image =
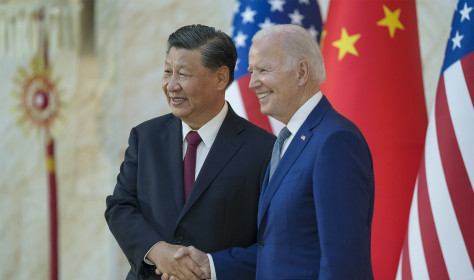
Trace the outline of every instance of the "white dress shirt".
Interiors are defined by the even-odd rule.
[[[286,126],[291,133],[291,134],[285,141],[281,149],[280,160],[286,151],[289,145],[298,131],[309,115],[313,110],[322,98],[322,94],[320,90],[319,92],[314,95],[303,104],[294,114]]]
[[[199,144],[197,148],[196,155],[196,160],[195,179],[196,179],[208,154],[220,128],[226,116],[228,111],[228,106],[226,101],[224,105],[218,114],[212,119],[204,125],[199,129],[197,131],[200,136],[202,140]],[[189,132],[193,130],[191,127],[184,122],[182,122],[183,150],[183,160],[186,153],[187,147],[187,142],[186,137]]]
[[[196,179],[213,144],[216,138],[218,132],[227,114],[228,110],[228,105],[226,101],[223,107],[219,113],[212,119],[204,125],[199,129],[197,131],[200,136],[202,140],[199,144],[197,148],[196,155],[196,160],[195,179]],[[183,161],[187,148],[187,141],[185,137],[189,132],[193,130],[189,125],[182,121],[183,151]],[[151,247],[145,255],[144,262],[150,265],[154,264],[145,257],[157,243]]]
[[[320,90],[319,92],[314,95],[303,104],[295,113],[291,118],[287,125],[287,127],[291,134],[285,141],[282,147],[280,157],[281,158],[286,151],[289,145],[293,139],[295,135],[305,121],[309,115],[319,102],[323,96]],[[217,280],[215,269],[212,257],[209,253],[208,255],[211,271],[211,280]]]

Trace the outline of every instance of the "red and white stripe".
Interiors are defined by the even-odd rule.
[[[471,53],[445,70],[440,79],[435,103],[431,114],[426,137],[424,154],[419,171],[412,203],[406,240],[401,255],[396,279],[404,280],[415,279],[474,279],[474,167],[474,53]]]

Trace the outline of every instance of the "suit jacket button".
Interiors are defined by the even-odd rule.
[[[180,235],[176,235],[178,236],[175,236],[174,240],[177,244],[181,244],[183,241],[183,237]]]
[[[258,244],[260,248],[264,248],[264,242],[262,241],[261,240]]]

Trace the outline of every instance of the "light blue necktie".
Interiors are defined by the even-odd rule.
[[[280,160],[281,149],[285,141],[291,134],[291,133],[286,126],[280,131],[280,132],[274,145],[272,153],[270,170],[269,179],[270,180]]]

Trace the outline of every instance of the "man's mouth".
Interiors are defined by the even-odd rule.
[[[258,98],[261,99],[262,99],[268,96],[274,92],[271,91],[269,92],[268,92],[257,94]]]
[[[182,103],[188,100],[186,99],[188,98],[180,97],[170,97],[171,103],[175,105],[181,104]]]

